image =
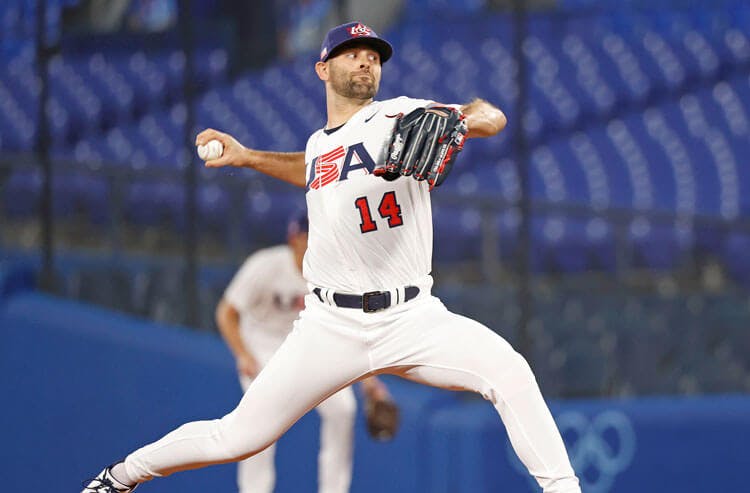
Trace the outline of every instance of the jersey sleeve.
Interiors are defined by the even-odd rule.
[[[322,132],[322,129],[319,129],[311,135],[308,139],[306,143],[305,150],[305,160],[306,166],[310,164],[310,162],[314,156],[313,157],[314,147],[314,143],[317,139],[318,135]]]
[[[230,303],[233,307],[239,311],[245,311],[252,307],[262,294],[263,279],[265,275],[265,264],[260,256],[254,255],[247,259],[235,275],[224,293],[225,300]]]
[[[392,106],[391,112],[400,112],[406,114],[418,108],[427,106],[434,103],[434,101],[425,99],[417,99],[403,96],[390,100],[389,102]]]
[[[439,105],[450,106],[457,109],[461,108],[462,104],[437,102],[433,100],[425,99],[417,99],[403,96],[389,101],[393,106],[392,112],[401,112],[406,114],[418,108],[434,105]]]

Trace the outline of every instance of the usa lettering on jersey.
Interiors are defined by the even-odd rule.
[[[362,169],[366,171],[366,174],[371,174],[375,166],[375,162],[365,148],[364,143],[361,142],[347,147],[339,146],[321,155],[314,158],[311,163],[307,184],[307,188],[316,190],[335,182],[347,180],[350,172],[356,170]]]

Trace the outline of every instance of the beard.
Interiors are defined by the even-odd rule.
[[[348,98],[364,100],[373,99],[378,90],[378,83],[372,75],[368,78],[357,75],[352,76],[347,73],[341,72],[339,73],[334,73],[331,82],[333,90],[340,95]]]

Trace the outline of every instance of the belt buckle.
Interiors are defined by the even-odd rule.
[[[383,291],[373,291],[371,292],[367,292],[362,295],[362,308],[365,313],[371,313],[376,312],[387,308],[384,302],[382,307],[371,308],[369,301],[371,297],[379,295],[383,295]]]

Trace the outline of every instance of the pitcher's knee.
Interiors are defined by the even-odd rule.
[[[514,350],[511,360],[509,372],[510,370],[516,378],[520,378],[526,380],[534,380],[534,375],[532,370],[528,362],[525,357]]]
[[[495,360],[492,365],[488,379],[492,390],[486,394],[483,392],[484,397],[494,403],[498,397],[506,398],[532,386],[536,386],[536,380],[530,366],[524,357],[516,351],[508,352],[502,359]]]
[[[268,427],[262,426],[256,426],[240,423],[231,413],[223,418],[214,421],[215,425],[214,433],[222,447],[226,460],[242,460],[250,457],[264,450],[273,443],[277,437],[272,435],[269,431]]]

